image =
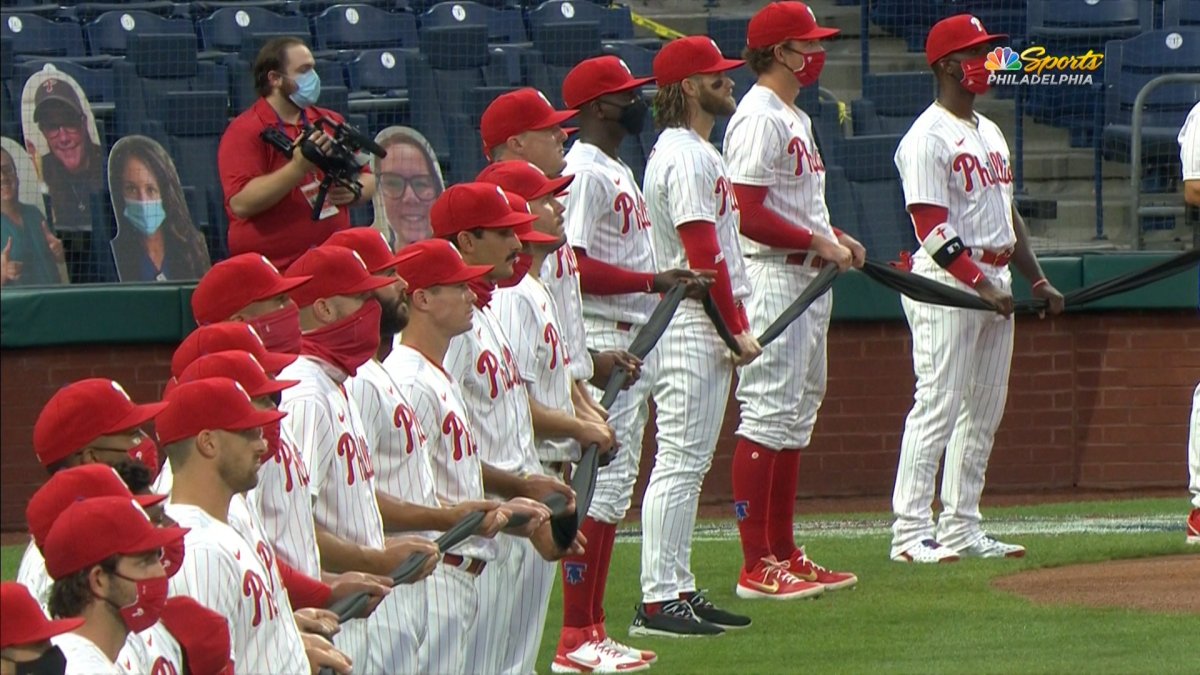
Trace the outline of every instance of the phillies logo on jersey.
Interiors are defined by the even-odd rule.
[[[989,152],[987,160],[968,153],[959,153],[952,162],[952,171],[962,174],[964,191],[970,193],[975,189],[977,180],[980,188],[985,188],[1001,184],[1011,184],[1013,180],[1013,174],[1007,161],[1000,152]]]
[[[799,176],[804,175],[805,163],[810,173],[817,173],[825,171],[825,167],[818,151],[814,148],[810,151],[806,143],[798,137],[793,137],[788,144],[787,148],[788,154],[795,157],[795,166],[794,175]]]
[[[640,196],[635,199],[630,193],[622,192],[617,195],[613,205],[614,212],[622,214],[623,218],[622,234],[628,234],[635,225],[638,230],[648,230],[651,226],[644,201]]]
[[[268,575],[267,582],[272,593],[275,589],[274,578],[272,571],[274,568],[274,555],[269,545],[263,541],[258,541],[256,547],[256,551],[258,555],[263,562]]]
[[[354,485],[356,481],[356,466],[359,474],[364,481],[374,476],[373,468],[365,451],[366,445],[363,438],[356,441],[349,433],[342,433],[337,444],[337,455],[345,460],[347,473],[347,485]]]
[[[573,585],[577,585],[584,582],[584,574],[587,567],[586,563],[572,562],[564,562],[563,566],[564,572],[564,579],[566,583]]]
[[[310,477],[302,460],[295,453],[294,449],[285,441],[281,440],[278,451],[274,457],[274,461],[282,467],[285,477],[285,492],[291,493],[296,486],[307,487],[310,482]],[[293,477],[293,468],[295,472],[295,481]]]
[[[476,440],[464,421],[453,411],[449,411],[442,422],[442,434],[451,438],[453,445],[453,457],[455,461],[461,461],[464,457],[477,454]]]
[[[393,416],[393,422],[396,428],[402,431],[406,440],[405,449],[405,454],[411,454],[418,445],[424,445],[426,441],[426,435],[417,420],[414,411],[408,406],[402,403],[395,408]]]
[[[725,176],[720,176],[717,181],[713,192],[720,197],[720,204],[718,212],[718,216],[724,216],[727,212],[734,211],[738,211],[740,207],[736,196]]]
[[[267,587],[260,576],[252,570],[246,570],[243,577],[242,591],[245,598],[253,598],[255,605],[255,610],[252,620],[252,627],[258,627],[264,619],[264,604],[265,606],[265,620],[272,620],[279,612],[272,595],[267,592]]]
[[[555,250],[555,276],[560,279],[566,276],[578,276],[577,259],[570,245],[564,245]]]
[[[496,399],[499,394],[501,383],[505,391],[511,390],[515,385],[514,371],[510,369],[511,355],[506,354],[503,362],[493,351],[484,349],[478,358],[476,365],[476,370],[478,374],[487,376],[489,380],[489,394],[491,399]]]
[[[150,675],[179,675],[175,665],[162,656],[158,656],[155,660],[150,671]]]
[[[558,362],[560,340],[560,336],[555,326],[551,323],[547,323],[544,328],[543,333],[543,340],[550,348],[550,355],[549,369],[552,370],[556,369]]]

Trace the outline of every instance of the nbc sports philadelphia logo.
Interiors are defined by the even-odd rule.
[[[1024,50],[1019,54],[1008,47],[998,47],[986,55],[985,67],[988,72],[988,83],[993,86],[1092,86],[1093,75],[1103,64],[1104,55],[1089,48],[1084,54],[1064,55],[1049,55],[1044,47],[1035,45]]]

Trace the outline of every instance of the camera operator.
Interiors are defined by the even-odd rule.
[[[375,180],[367,166],[357,178],[362,186],[361,196],[341,185],[333,184],[317,219],[313,219],[313,206],[324,174],[303,155],[298,143],[289,157],[261,137],[264,130],[274,127],[293,140],[311,130],[310,140],[327,155],[333,140],[314,125],[324,116],[339,124],[345,120],[337,113],[316,106],[321,88],[312,53],[301,39],[283,36],[266,42],[254,61],[253,76],[260,99],[231,123],[222,137],[218,154],[218,163],[229,221],[228,243],[231,255],[249,252],[261,253],[282,270],[310,248],[320,244],[334,232],[349,227],[348,207],[370,201],[375,191]]]

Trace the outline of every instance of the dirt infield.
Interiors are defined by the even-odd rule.
[[[993,583],[996,588],[1023,596],[1038,604],[1128,608],[1163,613],[1200,614],[1200,554],[1195,554],[1107,562],[1034,570],[996,579]]]

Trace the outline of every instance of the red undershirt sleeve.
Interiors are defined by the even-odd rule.
[[[948,208],[929,204],[914,204],[909,208],[914,224],[918,241],[923,242],[938,226],[948,222]],[[965,254],[958,256],[945,268],[952,276],[973,288],[978,284],[983,277],[983,273],[970,256]]]
[[[576,247],[575,249],[580,280],[581,292],[593,295],[614,295],[634,293],[648,293],[653,291],[654,274],[636,272],[589,257],[584,249]]]
[[[734,183],[734,191],[740,206],[740,230],[743,235],[764,245],[785,249],[806,250],[811,247],[813,232],[807,228],[793,224],[764,205],[769,188],[764,186],[755,186]]]
[[[709,291],[721,316],[734,335],[742,334],[746,329],[733,297],[730,277],[727,266],[719,246],[714,223],[707,221],[690,221],[677,227],[691,270],[712,270],[716,272],[716,281]]]
[[[289,599],[294,609],[313,608],[326,608],[330,601],[332,590],[330,586],[318,580],[303,574],[290,566],[282,560],[277,559],[276,563],[284,586],[287,591]]]

